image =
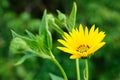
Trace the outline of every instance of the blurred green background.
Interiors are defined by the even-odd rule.
[[[60,72],[54,63],[48,60],[45,60],[41,58],[35,57],[29,59],[25,61],[22,65],[16,66],[12,65],[24,54],[19,55],[15,55],[9,52],[9,47],[11,39],[12,41],[11,29],[18,33],[22,35],[26,35],[25,31],[26,29],[30,31],[35,34],[38,34],[38,29],[43,13],[44,10],[47,9],[47,12],[50,13],[55,14],[53,15],[57,16],[57,14],[56,10],[59,10],[67,15],[69,15],[70,12],[72,7],[73,2],[76,1],[78,9],[77,10],[77,25],[81,23],[90,27],[94,24],[102,30],[106,32],[106,36],[105,41],[106,41],[106,45],[94,54],[89,60],[89,76],[90,80],[120,80],[120,28],[120,0],[98,0],[100,1],[94,0],[0,0],[0,80],[50,80],[49,73],[52,73],[59,76],[62,76]],[[59,38],[58,35],[61,36],[55,31],[51,30],[53,35],[53,41],[54,45],[53,46],[53,50],[54,54],[58,60],[65,70],[69,78],[69,80],[76,80],[76,76],[75,61],[69,59],[69,54],[64,53],[55,48],[58,44],[57,39]],[[83,62],[83,60],[80,60],[81,69],[84,67]]]

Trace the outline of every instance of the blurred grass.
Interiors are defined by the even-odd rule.
[[[50,61],[41,59],[42,58],[32,58],[26,61],[21,65],[16,67],[12,64],[16,63],[14,62],[20,58],[20,56],[9,53],[9,45],[12,38],[11,32],[10,31],[11,29],[15,31],[20,34],[25,35],[25,30],[27,29],[31,31],[35,34],[39,33],[38,32],[38,29],[40,22],[44,9],[47,9],[48,13],[54,13],[52,14],[57,15],[56,9],[57,11],[57,9],[66,14],[66,15],[69,14],[72,7],[73,0],[34,0],[36,1],[30,0],[22,0],[18,1],[14,0],[0,0],[0,80],[5,80],[9,79],[10,80],[49,80],[49,72],[61,76],[60,72],[54,64]],[[105,40],[107,44],[93,55],[89,60],[89,65],[90,70],[89,72],[90,80],[119,80],[120,78],[120,66],[119,61],[120,63],[120,57],[119,53],[120,49],[120,4],[119,6],[120,1],[118,0],[110,1],[112,0],[104,0],[96,1],[92,0],[90,1],[86,0],[82,1],[80,0],[76,0],[77,6],[78,6],[77,13],[77,26],[81,23],[90,27],[94,24],[102,30],[106,32],[107,36],[106,36]],[[69,78],[69,80],[76,80],[75,64],[75,60],[69,60],[69,54],[64,53],[56,49],[56,47],[58,44],[56,40],[57,40],[59,33],[58,35],[55,31],[51,30],[53,35],[53,40],[54,46],[53,51],[56,57],[59,61],[65,70]],[[84,65],[82,59],[80,63],[82,69]]]

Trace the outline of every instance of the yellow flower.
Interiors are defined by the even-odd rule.
[[[104,43],[106,42],[102,42],[103,38],[104,40],[105,35],[103,31],[100,31],[100,33],[97,27],[95,30],[95,25],[92,26],[89,32],[87,27],[85,27],[85,31],[83,28],[81,24],[80,25],[78,30],[77,28],[75,29],[73,28],[71,32],[67,33],[65,31],[63,36],[64,40],[60,39],[58,39],[58,43],[59,42],[63,45],[65,46],[63,47],[56,47],[59,49],[63,51],[71,54],[70,59],[82,58],[86,58],[92,54],[106,44]]]

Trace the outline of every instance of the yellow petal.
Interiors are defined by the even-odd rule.
[[[68,39],[71,39],[71,37],[68,33],[64,32],[64,37]]]
[[[89,36],[88,35],[88,29],[86,25],[85,30],[85,37]]]
[[[106,44],[104,43],[106,42],[102,42],[94,46],[88,50],[88,54],[89,54],[93,53],[99,49]]]
[[[84,35],[84,32],[83,27],[80,23],[79,30],[80,34]]]
[[[99,36],[98,31],[98,27],[93,33],[92,32],[90,36],[89,34],[88,44],[91,48],[92,44],[93,46],[95,42],[97,41],[95,40],[99,38],[98,34]]]
[[[101,32],[97,35],[96,36],[98,37],[94,38],[93,46],[94,45],[95,45],[99,43],[103,40],[106,35],[105,36],[104,32]]]
[[[58,38],[58,42],[59,42],[66,47],[70,49],[76,49],[77,44],[73,41],[67,41],[59,39]]]
[[[106,44],[104,43],[106,42],[102,42],[100,43],[94,48],[93,52],[97,51],[99,49]]]
[[[63,51],[68,53],[73,54],[75,53],[75,51],[68,48],[62,47],[56,47],[59,49]]]
[[[88,45],[91,46],[92,45],[91,41],[94,39],[95,35],[94,33],[95,25],[93,25],[90,30],[89,33],[88,37],[89,37],[88,41]]]
[[[93,33],[95,28],[95,25],[93,25],[90,30],[89,34]]]
[[[81,55],[72,55],[71,54],[70,59],[74,59],[81,58]]]
[[[85,30],[85,40],[84,44],[87,45],[88,43],[88,29],[86,25]]]
[[[59,39],[58,38],[58,42],[59,42],[64,45],[64,46],[69,47],[69,45],[66,41]]]
[[[83,27],[80,23],[79,30],[79,36],[82,43],[86,42],[85,41],[84,32]]]

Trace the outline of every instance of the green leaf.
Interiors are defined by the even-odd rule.
[[[52,14],[48,14],[50,15],[47,15],[48,19],[48,24],[49,22],[50,27],[57,31],[58,33],[63,34],[63,31],[55,22],[54,16]]]
[[[64,79],[55,75],[51,73],[49,74],[52,80],[64,80]]]
[[[14,38],[11,42],[10,47],[10,52],[13,53],[23,53],[25,51],[29,50],[30,48],[28,44],[22,39],[18,37]]]
[[[50,24],[49,24],[52,28],[58,32],[58,33],[63,34],[64,31],[55,23],[54,22],[50,22]]]
[[[39,28],[39,35],[42,36],[40,35],[45,35],[46,33],[46,29],[48,25],[47,24],[46,13],[46,9],[43,14],[42,20]]]
[[[48,21],[46,11],[45,9],[43,16],[39,29],[39,36],[40,36],[44,37],[41,39],[43,39],[44,47],[48,49],[51,49],[52,47],[52,38],[51,34],[48,29]]]
[[[20,35],[15,32],[12,30],[11,30],[13,38],[20,37]]]
[[[41,50],[40,52],[36,52],[36,54],[40,57],[44,59],[51,59],[51,55],[50,57],[47,53],[45,53]]]
[[[56,24],[62,27],[66,27],[67,29],[67,25],[66,21],[67,23],[67,18],[65,14],[64,14],[58,10],[57,9],[58,14],[58,18],[55,18],[56,22]]]
[[[74,2],[72,10],[68,19],[67,20],[67,26],[68,24],[67,29],[69,31],[71,31],[74,26],[75,28],[76,17],[77,7],[75,2]]]
[[[36,35],[35,39],[39,49],[44,48],[43,36],[40,36]]]
[[[63,22],[66,23],[66,15],[61,12],[58,10],[57,9],[58,15],[58,19]]]
[[[26,52],[24,56],[16,63],[14,65],[16,66],[22,64],[25,60],[34,56],[36,56],[31,53],[33,52]]]
[[[32,49],[34,50],[38,50],[38,46],[39,46],[36,41],[37,40],[33,39],[34,35],[31,34],[33,33],[28,32],[30,33],[27,32],[30,37],[33,37],[31,38],[23,36],[20,35],[16,33],[12,30],[13,39],[17,37],[18,38],[20,38],[25,41],[28,46]],[[16,43],[16,45],[17,45],[17,44]]]
[[[26,32],[31,39],[35,39],[35,37],[30,31],[26,30]]]
[[[32,53],[33,51],[35,55],[36,54],[42,58],[46,58],[49,59],[50,58],[48,54],[47,55],[48,51],[47,52],[48,48],[47,50],[48,47],[43,45],[47,45],[43,42],[47,40],[47,37],[48,39],[51,34],[49,33],[45,35],[37,36],[39,35],[35,36],[30,32],[28,30],[27,33],[29,36],[29,37],[22,36],[18,34],[13,31],[12,30],[13,37],[15,38],[13,38],[14,42],[14,46],[13,43],[13,41],[11,42],[10,51],[11,53],[15,52],[13,53],[22,53],[20,52],[24,53],[26,51],[31,51],[32,49]],[[26,46],[27,44],[27,48],[26,50]],[[14,40],[15,39],[17,38],[17,40]]]
[[[52,48],[52,36],[50,31],[47,31],[48,35],[47,33],[47,37],[48,49],[51,50]]]

